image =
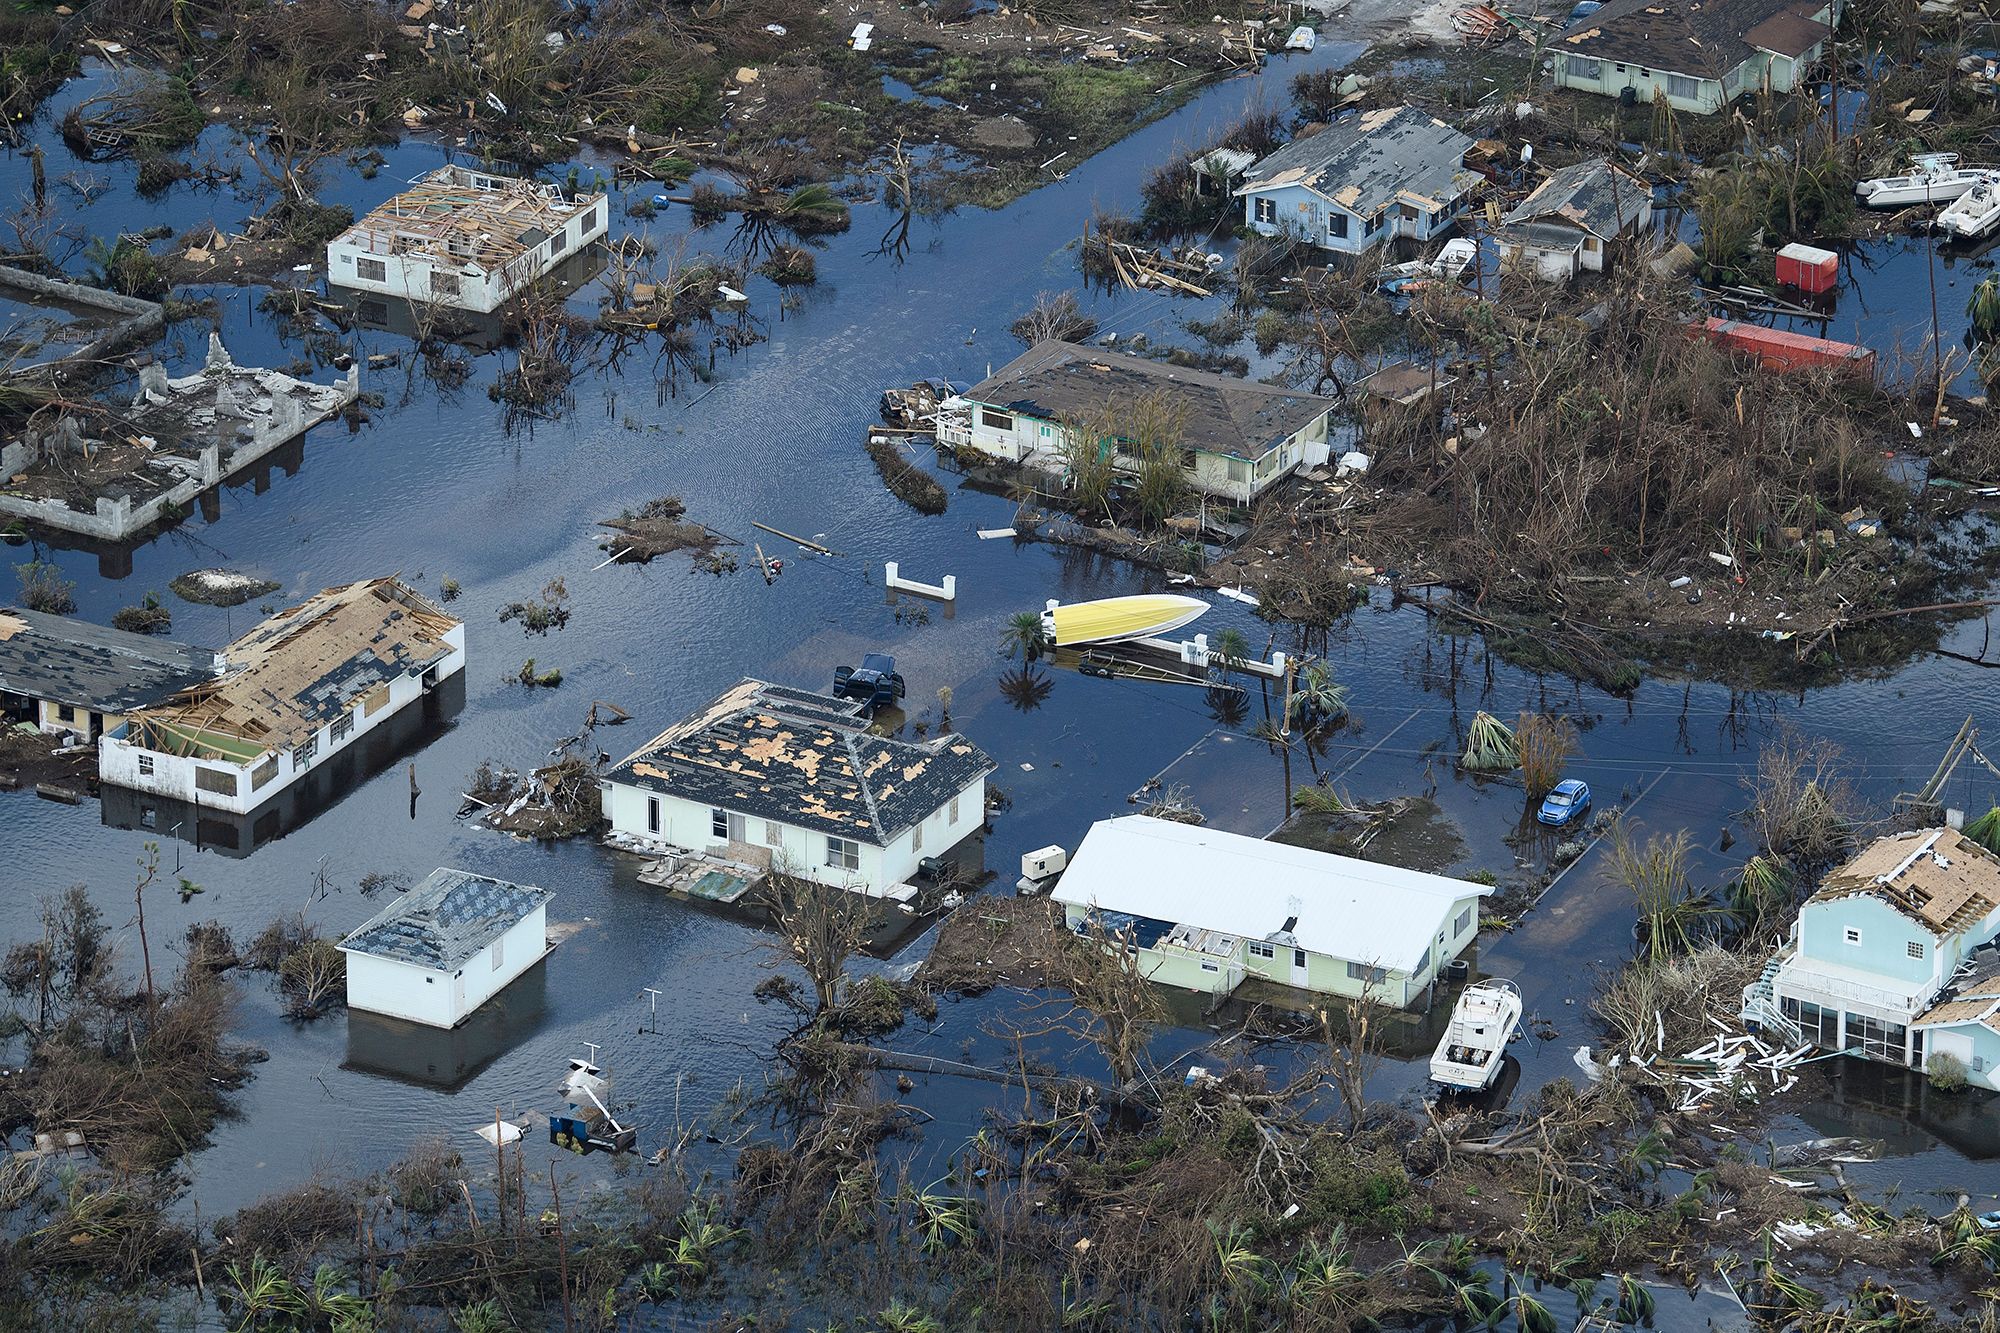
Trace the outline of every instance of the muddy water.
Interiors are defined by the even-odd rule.
[[[1037,290],[1075,288],[1072,243],[1093,203],[1130,206],[1147,167],[1260,102],[1281,103],[1296,60],[1220,87],[1007,209],[921,225],[904,263],[873,253],[891,219],[870,206],[819,256],[820,286],[781,314],[777,290],[758,278],[747,289],[768,343],[718,364],[716,385],[662,399],[649,352],[585,370],[568,417],[508,435],[485,393],[507,356],[481,355],[464,390],[446,395],[400,370],[368,379],[389,403],[358,431],[322,426],[284,467],[223,495],[219,513],[139,548],[114,579],[90,552],[55,551],[86,618],[101,620],[188,569],[223,563],[279,581],[275,604],[334,582],[396,570],[426,590],[456,578],[471,658],[463,707],[419,733],[410,752],[301,826],[241,857],[166,836],[165,856],[207,889],[191,903],[152,902],[148,921],[156,940],[213,917],[247,936],[278,914],[302,908],[337,933],[378,909],[355,887],[364,876],[454,865],[555,888],[550,916],[576,931],[492,1016],[439,1043],[338,1016],[303,1028],[284,1022],[264,981],[246,978],[235,1031],[272,1054],[192,1167],[193,1196],[210,1216],[326,1169],[380,1166],[422,1133],[465,1134],[494,1113],[545,1109],[563,1060],[594,1041],[642,1127],[707,1115],[740,1080],[755,1085],[786,1020],[750,998],[770,956],[758,932],[639,886],[633,862],[587,843],[544,848],[470,830],[453,818],[463,776],[483,757],[530,762],[576,729],[590,700],[613,701],[636,716],[605,748],[633,744],[746,673],[814,685],[864,650],[893,650],[911,684],[911,716],[937,718],[937,689],[952,689],[952,723],[994,753],[1011,806],[996,818],[986,857],[1006,885],[1020,852],[1052,842],[1070,846],[1157,773],[1185,784],[1217,825],[1263,834],[1285,813],[1285,762],[1244,732],[1271,705],[1253,691],[1247,717],[1215,717],[1200,692],[1050,672],[1048,697],[1024,711],[1001,692],[998,641],[1006,615],[1044,602],[1152,589],[1158,577],[1091,556],[973,536],[1012,517],[1005,500],[959,489],[947,515],[919,518],[884,491],[859,446],[880,387],[930,375],[969,382],[1017,351],[1004,329]],[[1718,687],[1649,683],[1629,703],[1485,662],[1474,643],[1435,637],[1420,611],[1367,606],[1322,645],[1354,696],[1355,720],[1315,754],[1290,757],[1296,782],[1321,768],[1366,799],[1435,789],[1466,849],[1454,869],[1537,870],[1553,841],[1522,826],[1518,789],[1454,778],[1448,761],[1474,708],[1561,707],[1586,729],[1578,772],[1597,787],[1599,809],[1627,800],[1648,828],[1690,827],[1710,849],[1741,800],[1737,782],[1780,719],[1849,745],[1857,783],[1882,798],[1925,773],[1964,714],[1989,698],[1983,671],[1944,659],[1797,698],[1743,698]],[[1522,1052],[1524,1087],[1569,1071],[1595,969],[1615,965],[1629,946],[1630,910],[1596,881],[1593,855],[1565,876],[1518,931],[1482,947],[1482,967],[1514,978],[1561,1037]],[[34,928],[36,895],[84,882],[136,956],[129,887],[147,832],[107,827],[97,804],[69,807],[0,794],[0,936],[17,940]],[[669,491],[715,529],[778,548],[751,520],[813,537],[843,554],[828,558],[788,549],[783,578],[699,576],[677,559],[595,571],[594,521]],[[158,202],[134,201],[130,165],[75,165],[50,128],[86,85],[55,99],[34,129],[56,177],[72,167],[102,175],[112,188],[75,212],[94,231],[241,219],[247,202],[180,187]],[[1000,1059],[994,1030],[1019,1016],[1021,997],[998,991],[898,1035],[897,1044]],[[258,315],[256,290],[214,288],[223,336],[243,362],[283,365],[298,356]],[[1201,305],[1125,294],[1085,297],[1109,331],[1165,336]],[[404,144],[372,180],[347,174],[324,193],[361,211],[444,157],[437,145]],[[529,639],[494,613],[561,575],[576,608],[565,632]],[[882,561],[918,578],[958,576],[961,603],[920,623],[881,591]],[[926,1146],[944,1152],[978,1126],[985,1093],[936,1080],[920,1094],[939,1117]],[[257,614],[175,604],[176,636],[220,645]],[[560,690],[530,692],[508,681],[526,656],[565,672]],[[1271,632],[1235,602],[1219,601],[1202,627],[1238,626],[1259,646]],[[182,324],[165,350],[177,373],[200,359],[206,326]],[[1171,1062],[1209,1039],[1200,1022],[1162,1035],[1158,1055]],[[0,198],[26,191],[25,159],[0,158]],[[649,225],[670,246],[687,221],[672,207]],[[360,352],[407,350],[395,334],[361,333]],[[1383,1090],[1413,1092],[1421,1070],[1397,1065]],[[1974,805],[1991,792],[1967,773],[1953,798]],[[1336,65],[1355,51],[1326,43],[1308,61]],[[922,938],[885,966],[905,970],[922,955]],[[727,231],[695,234],[691,246],[721,248]],[[216,129],[202,147],[226,155],[230,136]],[[406,763],[423,791],[412,812]],[[655,1022],[645,988],[664,993]],[[1956,636],[1976,653],[1980,628]]]

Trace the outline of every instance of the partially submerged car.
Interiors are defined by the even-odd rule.
[[[1555,827],[1567,826],[1587,813],[1591,805],[1591,793],[1587,783],[1577,779],[1567,779],[1557,784],[1546,796],[1538,809],[1536,817],[1540,824]]]

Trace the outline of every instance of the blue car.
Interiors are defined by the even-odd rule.
[[[1576,779],[1568,779],[1557,784],[1543,800],[1536,817],[1540,824],[1555,827],[1567,826],[1587,813],[1591,805],[1591,793],[1587,783]]]

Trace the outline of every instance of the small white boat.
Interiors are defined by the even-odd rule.
[[[1430,1061],[1430,1079],[1446,1088],[1477,1091],[1489,1087],[1499,1073],[1506,1046],[1519,1024],[1523,1000],[1514,982],[1494,978],[1469,985],[1460,993],[1445,1033]]]
[[[1285,44],[1285,50],[1297,52],[1312,52],[1316,45],[1316,32],[1312,27],[1300,25],[1292,31]]]
[[[1959,166],[1956,153],[1930,153],[1915,155],[1909,173],[1860,181],[1854,186],[1858,202],[1869,208],[1899,208],[1928,203],[1948,203],[1956,200],[1980,183],[2000,180],[2000,171],[1984,168]]]
[[[1982,180],[1940,213],[1936,221],[1939,228],[1959,238],[1976,239],[1991,235],[2000,225],[2000,182]]]

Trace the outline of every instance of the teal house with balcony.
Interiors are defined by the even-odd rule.
[[[1975,1034],[1987,1010],[1957,1010],[1946,1004],[1987,971],[1991,944],[2000,932],[2000,859],[1956,830],[1936,827],[1877,839],[1828,877],[1802,907],[1789,940],[1744,994],[1743,1018],[1799,1042],[1922,1070],[1931,1051],[1948,1051],[1971,1067],[1973,1059],[1985,1059],[1983,1086],[1994,1086],[1989,1073],[2000,1061],[2000,1028]],[[2000,1007],[2000,988],[1988,1007]]]

